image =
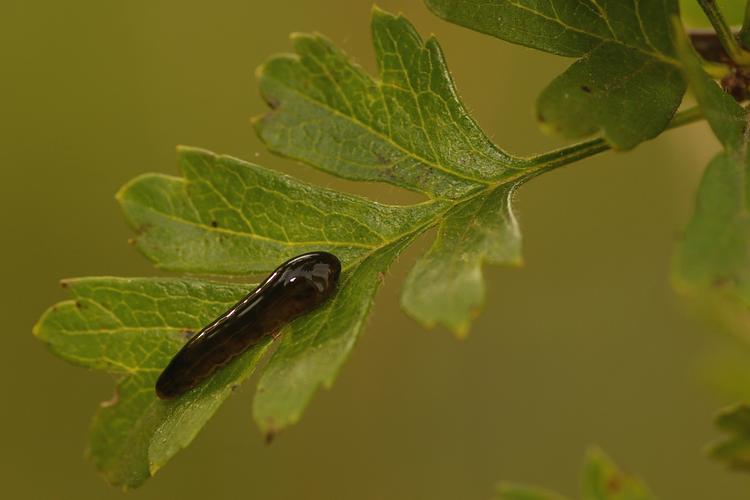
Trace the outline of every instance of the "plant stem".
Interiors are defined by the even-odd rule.
[[[745,48],[750,48],[750,0],[746,4],[745,14],[742,27],[738,35],[739,40],[741,45]]]
[[[715,0],[697,0],[714,28],[726,52],[735,63],[741,66],[746,66],[750,65],[750,55],[747,51],[743,50],[728,24],[726,22]],[[747,20],[747,10],[746,12],[746,22]]]
[[[529,178],[543,172],[558,168],[605,151],[611,149],[611,145],[607,143],[604,138],[599,137],[527,158],[526,159],[529,165]],[[690,124],[701,119],[702,115],[700,108],[696,106],[677,112],[673,117],[666,129],[667,130]]]

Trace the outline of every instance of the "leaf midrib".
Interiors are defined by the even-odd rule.
[[[357,242],[325,241],[327,240],[315,241],[290,241],[280,240],[248,232],[242,232],[224,227],[215,227],[171,214],[154,208],[149,206],[141,205],[144,209],[161,216],[179,223],[184,223],[206,231],[210,233],[225,233],[233,236],[269,242],[286,246],[305,246],[322,245],[351,247],[368,249],[379,248],[375,246]]]

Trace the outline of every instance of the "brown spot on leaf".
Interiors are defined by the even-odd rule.
[[[587,93],[591,93],[592,91],[592,90],[589,86],[585,85],[583,85],[580,87],[583,92]]]
[[[270,96],[266,96],[265,99],[266,102],[269,107],[274,110],[279,108],[280,106],[280,102],[276,97]]]
[[[215,228],[218,227],[218,222],[216,220],[212,220],[210,224],[211,224],[211,226]]]
[[[614,475],[608,479],[605,486],[608,493],[612,494],[616,494],[622,489],[623,485],[623,478],[619,475]]]

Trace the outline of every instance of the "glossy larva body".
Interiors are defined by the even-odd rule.
[[[160,375],[156,385],[156,393],[160,399],[173,399],[193,388],[212,375],[216,370],[244,352],[266,336],[274,334],[295,318],[320,306],[335,292],[341,269],[341,265],[337,257],[327,252],[313,252],[294,257],[280,266],[262,283],[230,309],[204,328],[183,346]]]

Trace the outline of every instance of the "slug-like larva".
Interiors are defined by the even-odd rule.
[[[274,334],[295,318],[316,308],[326,301],[335,292],[341,268],[339,259],[328,252],[313,252],[294,257],[280,266],[262,283],[230,309],[204,328],[183,346],[160,375],[156,384],[156,393],[160,399],[173,399],[193,388],[209,377],[218,369],[254,345],[265,336]]]

